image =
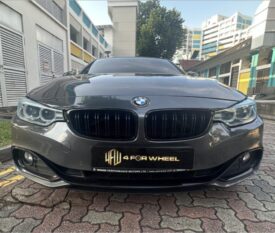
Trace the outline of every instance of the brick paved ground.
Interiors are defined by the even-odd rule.
[[[215,188],[211,187],[193,191],[162,194],[137,194],[115,193],[101,193],[89,191],[80,191],[69,189],[49,189],[25,179],[14,172],[11,164],[0,165],[0,231],[5,232],[93,232],[172,232],[202,232],[275,232],[275,122],[265,122],[265,156],[259,172],[254,176],[238,185],[227,189]]]

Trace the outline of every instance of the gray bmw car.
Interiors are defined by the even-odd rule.
[[[46,85],[36,88],[19,101],[16,115],[13,120],[12,134],[13,138],[12,152],[14,161],[19,171],[28,178],[50,187],[58,187],[67,185],[117,189],[167,189],[203,185],[227,187],[237,183],[252,174],[258,169],[263,153],[263,120],[257,115],[255,102],[243,94],[224,85],[215,80],[187,76],[168,60],[152,58],[129,57],[127,58],[109,58],[96,60],[83,69],[80,75],[57,78]]]

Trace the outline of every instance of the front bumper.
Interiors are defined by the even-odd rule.
[[[143,138],[142,135],[138,138],[130,142],[121,142],[101,141],[82,138],[76,135],[70,130],[65,122],[59,122],[45,128],[28,124],[15,117],[12,129],[13,133],[13,155],[17,169],[28,178],[49,187],[57,187],[69,185],[84,186],[96,188],[127,189],[131,188],[136,189],[165,189],[180,188],[201,185],[211,185],[227,187],[239,182],[257,170],[262,159],[263,147],[262,143],[263,127],[263,121],[259,118],[249,124],[230,129],[220,123],[214,123],[209,130],[207,134],[197,138],[188,140],[163,142],[149,141]],[[109,147],[155,148],[193,148],[195,152],[193,168],[187,171],[171,173],[147,174],[120,174],[92,172],[91,159],[92,156],[91,151],[94,146]],[[49,171],[47,176],[41,175],[38,170],[34,171],[24,168],[18,161],[18,154],[21,151],[28,151],[36,156],[41,161],[42,167]],[[240,162],[245,153],[251,153],[251,164],[244,165]]]

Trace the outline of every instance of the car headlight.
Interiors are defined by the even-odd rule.
[[[28,122],[39,125],[43,126],[47,126],[57,121],[64,121],[63,112],[60,110],[53,109],[38,103],[27,98],[21,98],[19,101],[17,109],[17,116],[21,119]]]
[[[231,127],[232,127],[249,123],[253,121],[257,116],[256,104],[254,100],[250,99],[247,99],[229,108],[221,110],[215,112],[213,120],[216,121],[222,122]]]

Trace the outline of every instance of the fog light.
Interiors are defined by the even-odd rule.
[[[34,160],[34,156],[30,153],[29,152],[25,152],[24,155],[24,163],[26,163],[28,165],[33,165]]]
[[[242,160],[243,162],[247,162],[250,158],[250,156],[251,158],[250,153],[245,153],[247,154],[243,155]]]

